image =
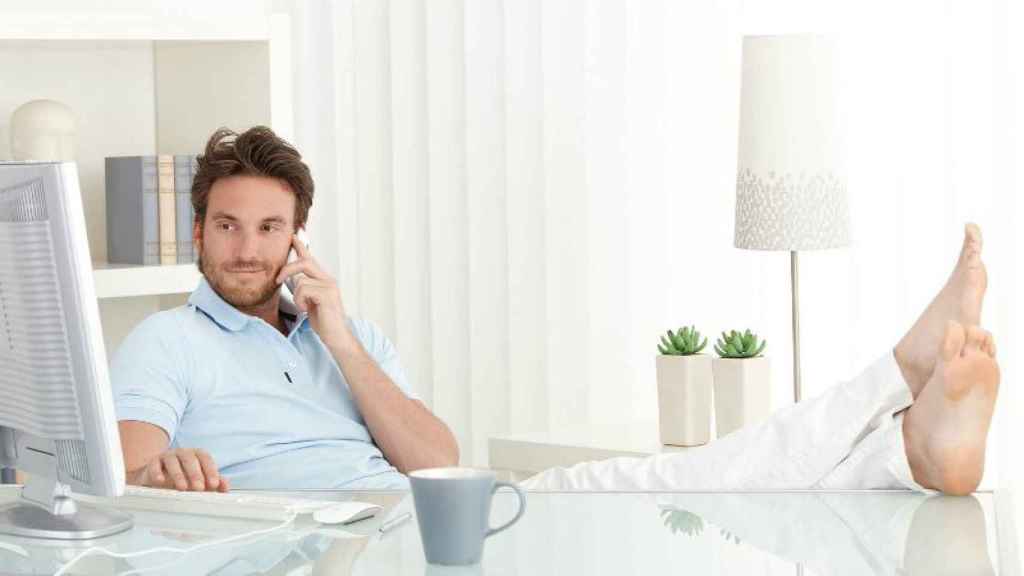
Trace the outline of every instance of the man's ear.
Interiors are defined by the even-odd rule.
[[[200,222],[196,219],[193,225],[192,237],[193,245],[193,249],[196,254],[201,254],[202,246],[202,227]]]

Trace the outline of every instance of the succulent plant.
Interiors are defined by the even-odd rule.
[[[750,358],[758,356],[762,353],[766,346],[766,341],[761,340],[748,329],[744,333],[740,333],[734,330],[727,334],[723,331],[721,338],[718,339],[714,347],[719,356],[723,358]]]
[[[671,329],[667,331],[666,335],[661,336],[661,342],[658,346],[660,353],[664,355],[676,355],[683,356],[696,354],[702,351],[708,342],[706,337],[701,341],[701,333],[693,326],[680,328],[675,334]]]

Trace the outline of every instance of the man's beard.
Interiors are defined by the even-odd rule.
[[[238,309],[252,308],[267,303],[277,292],[280,286],[274,281],[283,265],[275,267],[270,262],[250,261],[230,261],[218,268],[203,259],[199,261],[200,269],[213,289],[228,303]],[[261,283],[249,282],[241,286],[232,276],[236,275],[230,271],[239,270],[259,270],[264,271],[273,269],[272,273],[266,276],[266,281]]]

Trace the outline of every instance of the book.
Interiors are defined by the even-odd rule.
[[[176,225],[176,203],[174,183],[174,166],[173,155],[157,155],[158,177],[159,229],[160,257],[160,265],[177,264]]]
[[[121,157],[106,157],[105,162],[105,171],[108,261],[112,263],[136,265],[158,265],[160,261],[158,226],[158,172],[156,156],[125,156]]]
[[[193,154],[190,166],[191,166],[190,189],[194,182],[195,176],[198,171],[198,156]],[[196,217],[194,208],[190,200],[188,208],[189,210],[189,217],[190,221],[194,222]],[[196,262],[199,258],[199,249],[193,244],[192,253],[192,262]]]
[[[194,259],[192,241],[192,231],[193,213],[191,203],[191,189],[193,178],[193,155],[174,155],[174,185],[176,201],[176,225],[177,255],[176,262],[180,264],[193,263]]]

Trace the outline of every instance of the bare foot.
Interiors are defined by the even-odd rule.
[[[956,265],[947,283],[918,319],[908,333],[903,337],[894,350],[894,356],[905,380],[911,388],[912,396],[916,398],[934,371],[940,346],[948,321],[955,321],[964,326],[979,326],[983,299],[987,286],[987,271],[981,259],[982,241],[980,228],[972,223],[965,225],[965,235],[962,250]]]
[[[906,414],[902,424],[907,456],[915,481],[925,487],[956,495],[968,494],[976,489],[981,480],[984,468],[986,441],[996,399],[1000,377],[992,335],[977,327],[965,327],[950,320],[944,335],[934,373]]]

